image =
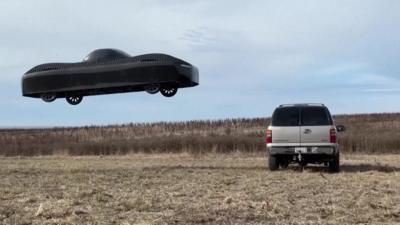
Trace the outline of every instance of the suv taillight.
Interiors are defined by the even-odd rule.
[[[266,132],[266,141],[267,145],[268,143],[272,143],[272,130],[269,130],[269,128]]]
[[[331,128],[330,131],[330,143],[337,143],[337,137],[336,130],[333,128]]]

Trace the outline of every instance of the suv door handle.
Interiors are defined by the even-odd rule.
[[[312,130],[310,129],[305,129],[304,132],[304,134],[308,134],[312,132]]]

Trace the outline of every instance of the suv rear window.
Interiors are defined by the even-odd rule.
[[[284,107],[280,108],[277,108],[274,112],[272,116],[272,120],[271,122],[272,126],[299,126],[299,108],[297,107]]]
[[[315,126],[332,125],[332,123],[329,112],[324,108],[322,107],[303,107],[305,108],[301,108],[301,125],[304,126]]]

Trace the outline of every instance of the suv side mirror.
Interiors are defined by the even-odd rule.
[[[344,132],[346,130],[345,126],[341,125],[337,125],[336,128],[337,132]]]

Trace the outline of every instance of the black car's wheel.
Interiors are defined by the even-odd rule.
[[[330,172],[335,173],[341,172],[340,171],[340,159],[339,152],[338,154],[334,156],[333,160],[328,163],[328,167]]]
[[[279,162],[278,157],[271,155],[269,155],[268,160],[268,166],[270,171],[275,171],[279,169]]]
[[[166,97],[170,97],[174,96],[177,92],[178,88],[176,86],[172,86],[173,85],[169,86],[165,86],[161,87],[160,91],[162,95]]]
[[[74,95],[70,95],[72,96],[67,96],[66,99],[67,102],[72,105],[76,105],[80,103],[82,101],[83,97],[82,96]]]
[[[54,101],[54,99],[55,101],[57,97],[55,93],[47,93],[43,94],[40,96],[41,98],[44,102],[48,102],[49,103]]]
[[[155,85],[150,85],[145,87],[145,91],[150,94],[155,94],[159,92],[160,90],[160,85],[159,85],[153,84]]]

